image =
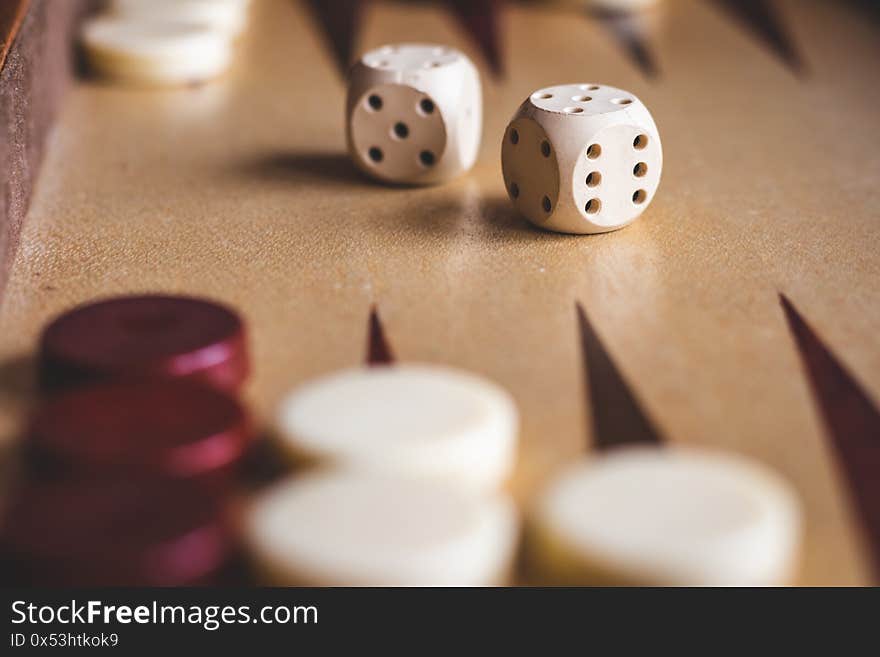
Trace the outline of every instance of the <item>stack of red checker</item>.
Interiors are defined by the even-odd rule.
[[[192,298],[153,295],[115,298],[76,308],[53,321],[44,331],[40,347],[40,385],[48,395],[32,418],[25,440],[26,477],[13,496],[2,526],[3,557],[19,584],[92,585],[189,585],[209,583],[221,572],[235,550],[227,511],[238,465],[249,446],[252,434],[245,408],[236,397],[249,372],[244,324],[236,312],[209,301]]]

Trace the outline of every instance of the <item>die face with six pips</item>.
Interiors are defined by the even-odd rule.
[[[482,95],[479,75],[473,64],[464,54],[450,47],[424,44],[401,44],[381,47],[365,54],[352,68],[346,106],[347,141],[350,155],[356,166],[369,176],[385,182],[405,184],[435,184],[451,179],[470,169],[476,159],[481,137],[482,121]]]
[[[537,90],[520,106],[504,133],[502,149],[502,166],[505,185],[512,202],[525,217],[538,226],[555,231],[571,233],[599,233],[621,228],[636,219],[654,198],[662,168],[662,149],[656,124],[644,104],[629,92],[605,85],[593,84],[568,84]]]

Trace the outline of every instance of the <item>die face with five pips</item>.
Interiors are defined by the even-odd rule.
[[[505,131],[502,148],[502,166],[505,185],[512,202],[525,217],[540,227],[565,233],[596,233],[616,230],[635,220],[646,208],[653,198],[659,183],[662,166],[662,150],[657,127],[647,108],[633,94],[610,86],[595,84],[568,84],[537,90],[521,105]]]
[[[482,132],[482,95],[479,75],[473,63],[462,53],[450,47],[425,44],[400,44],[381,47],[365,54],[352,68],[346,106],[347,141],[350,154],[356,166],[369,176],[385,182],[405,184],[435,184],[451,179],[470,169],[476,159]]]

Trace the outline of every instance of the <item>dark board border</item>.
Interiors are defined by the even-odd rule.
[[[75,25],[89,4],[88,0],[5,0],[0,11],[0,37],[2,41],[0,52],[0,299],[19,243],[22,225],[36,180],[46,139],[58,106],[72,76],[73,64],[72,34]]]

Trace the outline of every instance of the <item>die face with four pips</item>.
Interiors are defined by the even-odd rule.
[[[347,141],[350,154],[356,166],[369,176],[385,182],[405,184],[435,184],[454,178],[471,168],[477,158],[482,130],[482,91],[477,69],[463,53],[446,46],[423,44],[401,44],[381,47],[365,54],[352,68],[346,106]]]
[[[502,148],[502,167],[506,189],[516,208],[535,225],[551,230],[570,233],[599,233],[621,228],[636,219],[653,199],[662,171],[662,149],[656,124],[644,104],[627,91],[600,84],[568,84],[537,90],[521,105],[505,131]]]

